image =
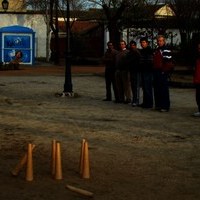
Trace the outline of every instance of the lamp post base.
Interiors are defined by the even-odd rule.
[[[63,92],[61,96],[64,97],[74,97],[74,93],[72,92]]]
[[[80,97],[81,96],[77,93],[71,92],[64,92],[60,93],[55,93],[55,96],[58,97],[63,97],[76,98]]]
[[[63,92],[66,93],[73,93],[71,79],[71,66],[68,67],[69,70],[70,68],[70,73],[68,69],[68,71],[69,74],[65,75],[66,81],[65,79],[64,88]]]

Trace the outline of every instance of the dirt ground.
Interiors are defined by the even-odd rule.
[[[72,76],[73,90],[80,95],[76,98],[60,97],[55,97],[55,93],[62,92],[64,80],[63,67],[40,67],[36,68],[27,68],[16,71],[0,71],[0,200],[78,200],[88,198],[70,191],[65,188],[67,184],[93,192],[95,200],[196,200],[200,199],[200,118],[192,118],[192,113],[196,111],[196,106],[194,94],[194,89],[171,88],[171,111],[164,114],[154,110],[147,110],[140,108],[133,108],[129,105],[104,102],[105,86],[103,77],[94,75],[103,72],[103,68],[72,68]],[[10,172],[14,168],[26,151],[28,142],[36,145],[33,155],[33,164],[34,180],[29,182],[25,180],[25,167],[17,177],[12,177]],[[61,148],[63,180],[54,180],[51,175],[51,145],[53,139],[61,142]],[[82,139],[86,139],[89,143],[90,179],[82,179],[79,174],[79,160]]]

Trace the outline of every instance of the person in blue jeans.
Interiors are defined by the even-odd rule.
[[[140,64],[140,58],[141,56],[139,50],[137,49],[137,45],[135,41],[130,41],[129,46],[129,51],[126,56],[127,62],[129,68],[130,76],[131,87],[132,93],[132,100],[131,105],[134,107],[139,106],[140,96],[140,83],[141,79]]]
[[[141,56],[140,62],[141,78],[142,87],[143,93],[143,102],[140,106],[143,108],[152,108],[153,106],[153,51],[151,47],[150,48],[148,40],[146,37],[142,37],[140,40],[140,44],[142,48],[140,52]]]
[[[153,76],[154,82],[154,95],[155,105],[155,109],[160,111],[163,112],[168,112],[170,109],[170,103],[169,84],[169,76],[173,68],[172,55],[171,50],[167,48],[166,43],[165,37],[163,35],[159,35],[157,38],[157,44],[158,46],[154,53],[153,57],[153,61],[154,77]]]

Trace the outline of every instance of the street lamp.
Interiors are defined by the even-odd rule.
[[[5,12],[8,10],[9,4],[8,0],[3,0],[2,3],[2,7]]]
[[[70,13],[69,0],[67,0],[67,11],[66,16],[67,14],[66,29],[66,59],[65,63],[66,61],[65,70],[65,78],[64,89],[63,94],[64,92],[65,96],[72,96],[73,94],[72,86],[71,73],[71,55],[70,38]]]

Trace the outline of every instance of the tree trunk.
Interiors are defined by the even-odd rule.
[[[114,24],[114,22],[110,22],[108,26],[109,34],[110,41],[112,41],[115,48],[119,48],[119,44],[121,36],[120,32],[119,31],[118,27],[116,27],[116,21]]]
[[[106,4],[103,4],[102,6],[107,19],[108,25],[109,36],[111,41],[112,41],[116,49],[117,48],[118,48],[121,37],[119,25],[119,23],[118,23],[124,11],[127,6],[126,2],[124,0],[120,3],[122,4],[113,12],[113,9]]]
[[[59,35],[58,20],[58,0],[55,0],[55,57],[54,64],[57,64],[55,65],[59,64],[60,59],[59,58],[60,54],[59,41]]]
[[[53,46],[53,48],[56,48],[51,50],[53,51],[51,52],[52,56],[51,56],[54,62],[54,64],[59,64],[59,45],[58,30],[59,32],[58,27],[58,0],[50,0],[50,26],[52,31],[53,31],[55,38]],[[55,16],[56,19],[55,24],[55,28],[54,26],[54,22],[53,18],[54,14],[53,9],[55,5],[56,14],[55,12]]]
[[[51,39],[50,30],[50,17],[48,13],[48,10],[46,10],[46,16],[47,26],[47,30],[46,45],[46,61],[49,62],[50,58],[50,37]]]

